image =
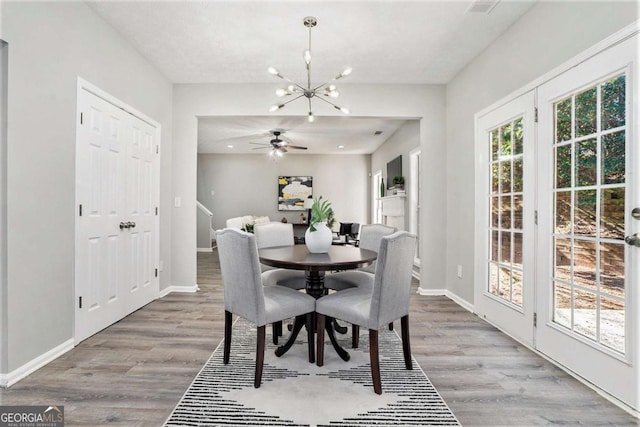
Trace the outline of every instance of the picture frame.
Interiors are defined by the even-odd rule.
[[[313,176],[278,176],[278,211],[305,211],[304,204],[305,200],[313,197]]]

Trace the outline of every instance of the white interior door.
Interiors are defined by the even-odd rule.
[[[157,267],[159,258],[157,202],[159,185],[157,143],[157,129],[106,100],[83,88],[79,88],[78,105],[76,184],[77,210],[76,233],[76,342],[83,340],[156,298],[158,291]]]
[[[640,206],[638,115],[637,35],[593,57],[541,86],[538,91],[539,121],[539,142],[538,177],[539,181],[538,290],[537,308],[539,320],[536,335],[537,349],[637,410],[639,406],[638,333],[639,273],[640,248],[625,243],[625,237],[640,232],[640,220],[632,218],[632,210]]]
[[[535,99],[532,91],[506,104],[476,118],[476,203],[475,246],[476,256],[475,275],[477,283],[475,290],[475,312],[525,344],[533,346],[533,337],[535,289],[534,282],[535,160],[534,129]]]

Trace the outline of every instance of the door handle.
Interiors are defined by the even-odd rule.
[[[122,222],[119,225],[119,227],[121,230],[125,228],[129,228],[128,223]]]
[[[128,222],[128,228],[134,228],[136,227],[136,223],[132,221],[130,222]]]
[[[625,238],[625,242],[630,245],[633,246],[640,247],[640,233],[635,233],[637,234],[630,235]]]

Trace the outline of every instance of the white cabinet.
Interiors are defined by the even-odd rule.
[[[382,204],[382,208],[383,224],[390,226],[395,227],[399,230],[404,230],[405,204],[406,196],[393,195],[381,198]]]

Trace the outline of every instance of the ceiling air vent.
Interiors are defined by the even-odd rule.
[[[466,13],[483,13],[487,14],[490,13],[500,0],[473,0],[465,12]]]

